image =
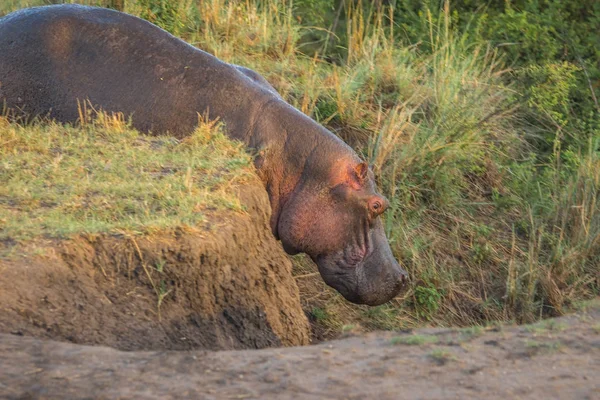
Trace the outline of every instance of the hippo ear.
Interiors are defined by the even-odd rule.
[[[359,189],[365,183],[365,179],[367,179],[367,175],[369,171],[369,166],[364,162],[360,162],[362,163],[356,165],[354,168],[354,175],[352,180],[354,183],[355,189]]]
[[[367,177],[368,171],[368,164],[364,162],[361,162],[355,166],[354,171],[356,175],[357,181],[361,184],[364,182]]]

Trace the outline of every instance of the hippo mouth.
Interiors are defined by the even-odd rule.
[[[317,265],[320,273],[326,284],[334,288],[347,300],[353,303],[374,306],[386,303],[400,293],[405,286],[407,274],[400,266],[393,257],[382,257],[382,253],[373,251],[369,254],[358,252],[351,252],[347,255],[342,252],[331,255],[322,255],[313,259]]]

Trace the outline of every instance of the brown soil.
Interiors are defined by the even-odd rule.
[[[0,259],[0,332],[66,341],[82,344],[104,345],[124,350],[240,349],[309,344],[309,327],[300,305],[297,287],[291,275],[291,263],[270,232],[268,221],[270,210],[267,197],[259,181],[241,189],[241,199],[248,212],[244,214],[229,212],[211,218],[201,233],[187,229],[141,237],[105,235],[80,237],[70,240],[21,245],[4,244],[4,254],[8,251],[13,255]],[[158,298],[163,295],[162,304],[158,308]]]
[[[600,392],[600,301],[573,315],[527,327],[507,327],[477,331],[432,329],[415,332],[436,343],[415,345],[403,344],[407,337],[415,338],[415,333],[394,334],[390,332],[369,334],[306,347],[216,352],[198,351],[124,352],[104,347],[92,347],[0,334],[0,392],[8,399],[143,399],[364,399],[368,398],[387,399],[482,399],[599,399]]]

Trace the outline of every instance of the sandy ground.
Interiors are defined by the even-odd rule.
[[[600,301],[595,301],[584,309],[569,316],[529,326],[461,330],[449,329],[430,329],[403,333],[379,332],[303,347],[218,352],[198,351],[125,352],[105,347],[86,346],[12,335],[0,335],[0,397],[10,399],[307,399],[457,399],[474,398],[497,399],[600,399]]]

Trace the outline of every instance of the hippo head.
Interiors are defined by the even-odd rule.
[[[289,197],[280,213],[276,229],[286,252],[292,254],[303,252],[309,255],[318,266],[319,272],[326,283],[341,293],[347,300],[358,304],[377,305],[387,302],[400,292],[407,275],[393,256],[383,228],[380,216],[388,206],[388,201],[377,192],[372,172],[365,163],[352,158],[340,160],[331,165],[318,168],[321,173],[312,173],[307,177],[303,177]]]

